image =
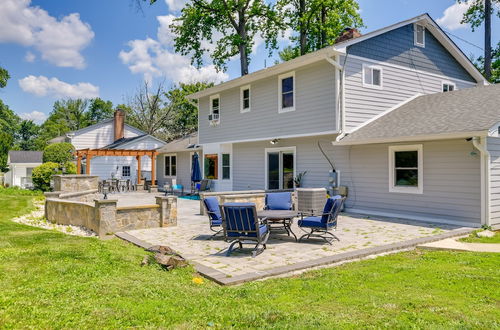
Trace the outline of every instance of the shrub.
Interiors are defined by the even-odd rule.
[[[74,155],[75,150],[74,146],[70,143],[62,142],[64,143],[57,143],[49,145],[44,149],[43,156],[43,163],[50,162],[60,164],[64,164],[74,159]]]
[[[62,174],[76,174],[76,165],[73,163],[68,161],[62,165],[54,162],[47,162],[33,169],[32,175],[32,179],[35,189],[43,191],[50,191],[50,182],[53,175]],[[64,172],[62,171],[64,167]]]

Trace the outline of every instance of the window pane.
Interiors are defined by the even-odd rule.
[[[165,158],[165,174],[166,176],[170,176],[170,158],[171,157],[167,156]]]
[[[372,72],[371,68],[365,67],[364,75],[365,83],[366,84],[372,84]]]
[[[268,156],[268,189],[279,189],[279,178],[280,174],[279,167],[279,153],[269,153]]]
[[[223,154],[222,157],[223,166],[230,166],[230,154]]]
[[[212,100],[212,112],[216,114],[220,113],[219,112],[219,98],[217,98]]]
[[[449,85],[445,84],[443,84],[443,92],[448,92],[449,90]]]
[[[454,86],[452,85],[448,85],[448,91],[453,91],[454,90]]]
[[[293,106],[293,93],[282,94],[282,108],[294,107]]]
[[[378,69],[372,69],[373,75],[373,85],[381,86],[381,71]]]
[[[245,89],[244,91],[243,89],[243,97],[244,99],[248,99],[249,97],[249,91],[250,93],[249,89]]]
[[[206,155],[204,164],[205,178],[210,179],[216,179],[218,178],[217,174],[218,170],[218,156],[215,154],[211,155]]]
[[[423,26],[419,25],[417,25],[416,28],[417,33],[416,34],[416,39],[417,37],[416,43],[419,44],[424,44],[424,38],[425,28]]]
[[[293,182],[294,167],[294,163],[293,159],[294,157],[293,153],[283,153],[282,158],[283,156],[283,189],[292,189],[294,185]]]
[[[396,169],[396,180],[395,185],[398,186],[418,186],[418,170],[416,169]]]
[[[250,108],[250,103],[249,99],[244,99],[243,102],[243,108],[246,109]]]
[[[418,167],[418,151],[397,151],[399,152],[395,152],[395,167],[398,168],[404,167],[409,168],[413,168]]]
[[[293,92],[293,77],[290,77],[282,79],[282,93]]]
[[[176,156],[171,156],[171,163],[172,165],[176,165]]]
[[[176,176],[176,166],[177,165],[173,164],[171,166],[171,176]]]

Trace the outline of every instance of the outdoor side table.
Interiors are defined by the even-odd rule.
[[[270,231],[283,230],[287,232],[288,236],[293,235],[297,242],[297,237],[291,228],[292,223],[294,218],[298,216],[298,212],[291,210],[264,210],[262,211],[258,211],[257,214],[258,218],[266,218],[267,223]]]

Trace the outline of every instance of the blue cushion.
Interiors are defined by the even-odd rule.
[[[337,204],[337,200],[342,198],[342,196],[338,195],[328,198],[325,204],[323,211],[323,215],[321,219],[321,220],[323,223],[327,223],[329,215],[328,217],[328,215]]]
[[[328,223],[322,221],[322,217],[316,216],[318,217],[312,216],[311,217],[307,217],[298,221],[298,225],[299,227],[318,228],[324,228],[334,226],[335,222],[334,222],[327,224]]]
[[[229,232],[228,235],[230,237],[238,237],[242,236],[247,237],[257,237],[255,233],[234,232],[233,232]],[[268,229],[267,225],[263,224],[259,226],[259,233],[261,237],[265,235],[267,233]]]
[[[291,210],[292,208],[292,196],[291,192],[279,192],[277,193],[270,193],[266,194],[266,209],[271,210]]]
[[[200,183],[196,183],[195,185],[195,189],[198,190],[200,190],[201,186],[201,184]]]
[[[219,204],[217,197],[205,197],[203,201],[205,205],[207,210],[210,212],[209,215],[210,219],[213,221],[221,220],[222,219],[220,211]]]
[[[210,221],[212,226],[220,226],[222,225],[222,221],[221,219],[217,220],[215,220],[211,219]]]
[[[179,184],[176,184],[172,186],[172,189],[177,190],[181,190],[183,189],[183,185]]]

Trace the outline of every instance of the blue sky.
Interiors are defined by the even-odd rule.
[[[9,70],[11,78],[7,87],[0,91],[0,98],[21,116],[41,121],[49,113],[55,100],[66,97],[100,97],[116,104],[126,102],[145,78],[154,81],[164,80],[168,86],[179,81],[187,81],[201,77],[218,81],[234,78],[239,76],[239,60],[230,61],[227,73],[217,73],[209,64],[200,70],[190,66],[188,58],[173,53],[171,35],[166,27],[182,6],[185,0],[160,0],[153,6],[143,6],[143,11],[138,11],[132,0],[79,0],[65,1],[43,0],[0,0],[0,21],[5,22],[0,31],[0,66]],[[463,9],[452,0],[360,0],[361,14],[366,26],[361,32],[367,32],[428,12],[444,29],[465,40],[480,47],[484,44],[482,27],[473,33],[468,26],[458,25]],[[267,52],[261,44],[252,55],[250,72],[263,68],[266,60],[268,64],[275,60],[267,58]],[[451,37],[466,54],[481,55],[481,50],[457,38]],[[496,16],[493,20],[493,45],[500,40],[500,21]],[[286,45],[287,41],[283,40],[281,44]]]

